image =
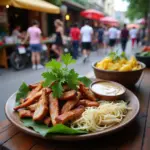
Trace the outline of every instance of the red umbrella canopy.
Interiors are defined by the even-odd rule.
[[[127,27],[129,29],[133,28],[133,27],[138,29],[139,28],[141,27],[137,24],[128,24]]]
[[[142,18],[138,20],[137,21],[138,24],[144,24],[142,25],[146,24],[146,20],[143,18]]]
[[[111,17],[107,17],[109,16],[102,18],[101,17],[100,21],[105,24],[107,24],[114,25],[112,24],[116,25],[119,25],[119,22],[115,19]]]
[[[102,12],[92,9],[87,9],[89,10],[82,11],[80,14],[81,16],[86,18],[94,20],[98,20],[103,17],[104,17],[104,14]]]

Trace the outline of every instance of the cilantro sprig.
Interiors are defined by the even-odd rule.
[[[122,59],[122,58],[127,59],[127,57],[125,53],[126,52],[122,52],[121,54],[117,51],[115,52],[110,52],[108,55],[108,57],[112,58],[113,61],[116,61]]]
[[[44,87],[51,87],[53,92],[53,96],[57,98],[60,98],[62,96],[63,90],[63,84],[67,84],[68,85],[70,89],[77,89],[77,87],[79,83],[79,81],[82,81],[86,86],[90,86],[88,85],[92,82],[87,78],[85,77],[79,78],[79,74],[74,71],[76,70],[72,69],[70,69],[67,67],[71,64],[76,63],[76,59],[75,61],[70,54],[64,54],[66,55],[62,55],[62,63],[60,62],[58,62],[54,59],[46,64],[46,67],[48,71],[43,73],[42,75],[45,80],[43,84]]]

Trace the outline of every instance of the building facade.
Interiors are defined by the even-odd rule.
[[[115,14],[114,18],[115,17],[119,22],[123,23],[127,23],[128,25],[129,21],[129,20],[126,16],[126,12],[122,11],[116,11]]]
[[[114,17],[115,13],[115,0],[104,0],[104,10],[105,14],[109,16]]]
[[[88,0],[88,2],[91,6],[89,7],[91,7],[98,10],[102,12],[104,12],[104,4],[105,0]]]

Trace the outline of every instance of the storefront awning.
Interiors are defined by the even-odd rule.
[[[55,14],[59,14],[60,12],[60,8],[50,3],[43,0],[0,0],[0,5],[4,5],[2,6],[9,5],[14,7],[21,8],[31,10],[43,12]]]
[[[62,3],[68,6],[68,8],[71,8],[75,10],[82,11],[80,10],[85,10],[86,8],[80,4],[76,2],[68,0],[62,0]]]

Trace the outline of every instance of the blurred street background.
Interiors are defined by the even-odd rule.
[[[42,72],[46,69],[43,69],[34,71],[29,67],[25,69],[20,71],[15,71],[14,69],[10,68],[7,70],[1,68],[0,71],[0,97],[1,95],[0,102],[0,110],[4,110],[2,111],[4,112],[1,111],[0,116],[0,120],[4,120],[5,118],[4,109],[6,101],[10,96],[12,94],[16,91],[17,91],[23,81],[29,84],[31,83],[35,83],[43,78],[41,76]],[[104,55],[104,51],[105,50],[101,49],[100,50],[92,52],[90,58],[90,59],[85,65],[82,60],[84,58],[80,57],[77,61],[77,63],[70,66],[70,67],[75,69],[81,76],[94,77],[94,74],[92,68],[92,63],[93,63],[100,60],[106,55]],[[140,47],[133,51],[131,48],[131,43],[129,42],[127,46],[127,50],[126,52],[128,56],[132,56],[134,53],[139,52],[140,52]]]
[[[70,67],[75,69],[81,76],[85,75],[88,77],[93,77],[94,75],[92,68],[92,63],[100,60],[106,56],[110,51],[116,51],[120,52],[124,51],[127,56],[129,57],[139,52],[145,51],[149,53],[150,49],[150,4],[149,0],[123,0],[37,0],[39,1],[29,0],[24,1],[22,0],[11,0],[0,0],[0,121],[5,119],[4,107],[7,100],[19,87],[23,81],[29,84],[37,82],[42,79],[41,74],[45,69],[44,64],[52,59],[52,58],[61,61],[61,55],[64,53],[70,53],[73,58],[77,60],[77,63],[70,66]],[[89,57],[88,50],[92,51]]]

